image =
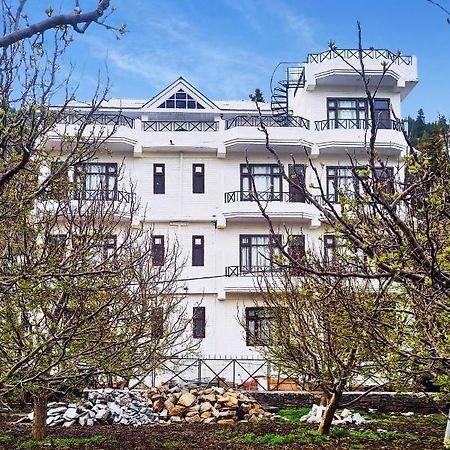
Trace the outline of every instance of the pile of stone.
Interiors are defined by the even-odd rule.
[[[226,424],[230,424],[239,421],[254,421],[264,418],[271,418],[275,415],[266,411],[255,399],[243,392],[229,388],[213,387],[203,389],[197,387],[175,386],[171,388],[161,386],[149,390],[145,394],[154,411],[159,414],[160,421],[168,423],[181,422],[191,423],[196,422]]]
[[[95,424],[117,424],[137,426],[159,422],[159,417],[148,404],[147,400],[140,392],[125,390],[102,389],[88,393],[87,400],[81,404],[57,402],[48,403],[47,408],[47,425],[52,426],[60,426],[69,427],[76,424],[83,426],[92,426]],[[20,421],[33,419],[33,412],[24,417]]]
[[[274,414],[265,411],[255,399],[245,393],[236,390],[214,387],[203,389],[195,387],[189,388],[183,385],[170,388],[165,386],[142,391],[126,389],[122,390],[104,389],[87,392],[87,400],[79,404],[58,402],[52,402],[47,405],[47,424],[52,427],[57,426],[69,427],[76,424],[83,426],[92,426],[96,424],[116,424],[137,426],[156,423],[200,422],[206,423],[230,424],[239,421],[254,421],[264,418],[273,418]],[[32,412],[19,421],[33,420]]]
[[[358,413],[353,413],[347,409],[343,409],[341,413],[335,413],[334,418],[332,422],[333,425],[354,424],[358,425],[368,422]],[[323,406],[313,405],[309,413],[301,417],[299,421],[305,421],[309,423],[320,423],[324,412],[326,408]]]

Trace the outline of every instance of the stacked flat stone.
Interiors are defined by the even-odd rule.
[[[89,392],[86,401],[80,404],[71,403],[55,402],[48,403],[47,408],[47,425],[52,426],[60,426],[69,427],[76,424],[83,426],[92,426],[95,424],[117,424],[139,426],[147,424],[158,423],[159,419],[158,415],[152,409],[145,397],[139,391],[104,389]],[[25,418],[19,420],[33,420],[33,413],[29,413]]]
[[[198,422],[207,423],[230,424],[237,422],[255,421],[265,418],[273,418],[274,414],[265,411],[259,403],[251,396],[243,392],[234,389],[218,387],[202,388],[179,385],[171,388],[162,386],[148,390],[145,395],[151,403],[153,410],[159,414],[160,421],[167,423],[185,422],[189,423]]]

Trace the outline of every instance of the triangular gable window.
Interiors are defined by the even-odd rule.
[[[185,109],[205,109],[203,106],[188,94],[181,89],[171,96],[158,106],[158,108],[164,108]]]

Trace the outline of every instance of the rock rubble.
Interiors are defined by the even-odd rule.
[[[335,413],[332,423],[334,425],[350,424],[354,424],[358,425],[368,422],[358,413],[352,413],[349,409],[345,409],[340,413]],[[309,413],[301,417],[299,421],[305,421],[309,423],[320,423],[323,414],[326,408],[323,406],[313,405]]]
[[[69,427],[76,424],[83,426],[92,426],[96,424],[116,424],[137,426],[158,423],[191,423],[198,422],[207,423],[230,424],[240,421],[255,421],[264,418],[275,418],[274,414],[268,412],[252,397],[241,391],[217,387],[203,388],[181,386],[172,387],[162,386],[143,391],[129,390],[102,389],[88,392],[86,401],[78,404],[73,403],[55,402],[47,404],[47,424],[52,427],[57,426]],[[33,420],[33,412],[24,417],[20,421]]]

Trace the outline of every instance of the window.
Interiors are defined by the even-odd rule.
[[[67,169],[68,168],[64,169],[64,162],[51,162],[50,174],[51,180],[49,184],[48,191],[49,198],[53,199],[58,200],[62,199],[67,196],[68,192],[69,184],[69,179]]]
[[[171,96],[158,106],[158,108],[181,109],[205,109],[203,106],[188,94],[181,89]]]
[[[192,265],[195,266],[204,266],[204,236],[192,236]]]
[[[154,266],[162,266],[164,263],[164,256],[165,251],[164,246],[164,236],[153,236],[152,241],[152,262]]]
[[[331,263],[335,261],[336,257],[337,247],[337,243],[336,236],[332,234],[324,234],[323,238],[324,250],[324,256],[325,262],[330,264]]]
[[[367,120],[370,116],[367,100],[359,98],[348,99],[344,98],[330,98],[327,100],[328,120],[328,128],[363,129],[367,128],[368,124]],[[378,128],[392,128],[390,118],[390,99],[374,99],[375,116],[378,124]]]
[[[328,200],[335,203],[339,203],[339,195],[345,195],[350,196],[354,194],[356,185],[356,180],[353,174],[353,167],[339,166],[341,167],[327,167],[327,196]]]
[[[271,327],[273,318],[271,308],[263,307],[247,307],[245,310],[246,336],[246,342],[247,346],[262,346],[270,344],[272,337]]]
[[[305,187],[304,170],[304,165],[299,165],[288,165],[288,171],[289,179],[292,180],[292,183],[289,183],[289,202],[305,202],[305,195],[301,188],[297,187],[297,185]]]
[[[205,191],[205,173],[204,175],[205,168],[204,164],[194,164],[192,165],[193,187],[193,193],[204,193]]]
[[[290,235],[288,238],[288,252],[291,257],[295,260],[300,260],[305,257],[305,235]]]
[[[276,164],[249,164],[251,165],[241,164],[240,168],[241,174],[241,201],[253,201],[257,194],[259,200],[264,201],[282,201],[282,177],[280,167]]]
[[[193,338],[205,338],[205,331],[206,327],[205,316],[205,307],[194,307],[193,310]]]
[[[77,198],[86,199],[95,199],[100,198],[104,200],[115,200],[117,197],[117,190],[118,172],[117,163],[88,163],[75,166],[75,181],[78,193]]]
[[[273,245],[272,239],[270,235],[240,235],[240,268],[242,273],[248,273],[267,270],[271,268],[273,256],[276,251]]]
[[[150,320],[151,334],[151,338],[155,340],[163,339],[164,329],[164,312],[162,307],[153,307],[152,314]]]
[[[379,129],[388,129],[392,128],[390,117],[390,103],[389,99],[375,99],[374,102],[375,118],[377,122]]]
[[[394,194],[394,171],[393,167],[376,167],[375,170],[376,179],[378,183],[377,190],[378,188],[378,192],[382,192],[390,194]]]
[[[105,236],[102,240],[96,247],[98,251],[97,254],[100,255],[103,259],[104,262],[114,256],[115,253],[117,248],[116,236],[110,236]]]
[[[165,164],[154,164],[153,167],[153,193],[156,194],[164,194],[165,192]]]

